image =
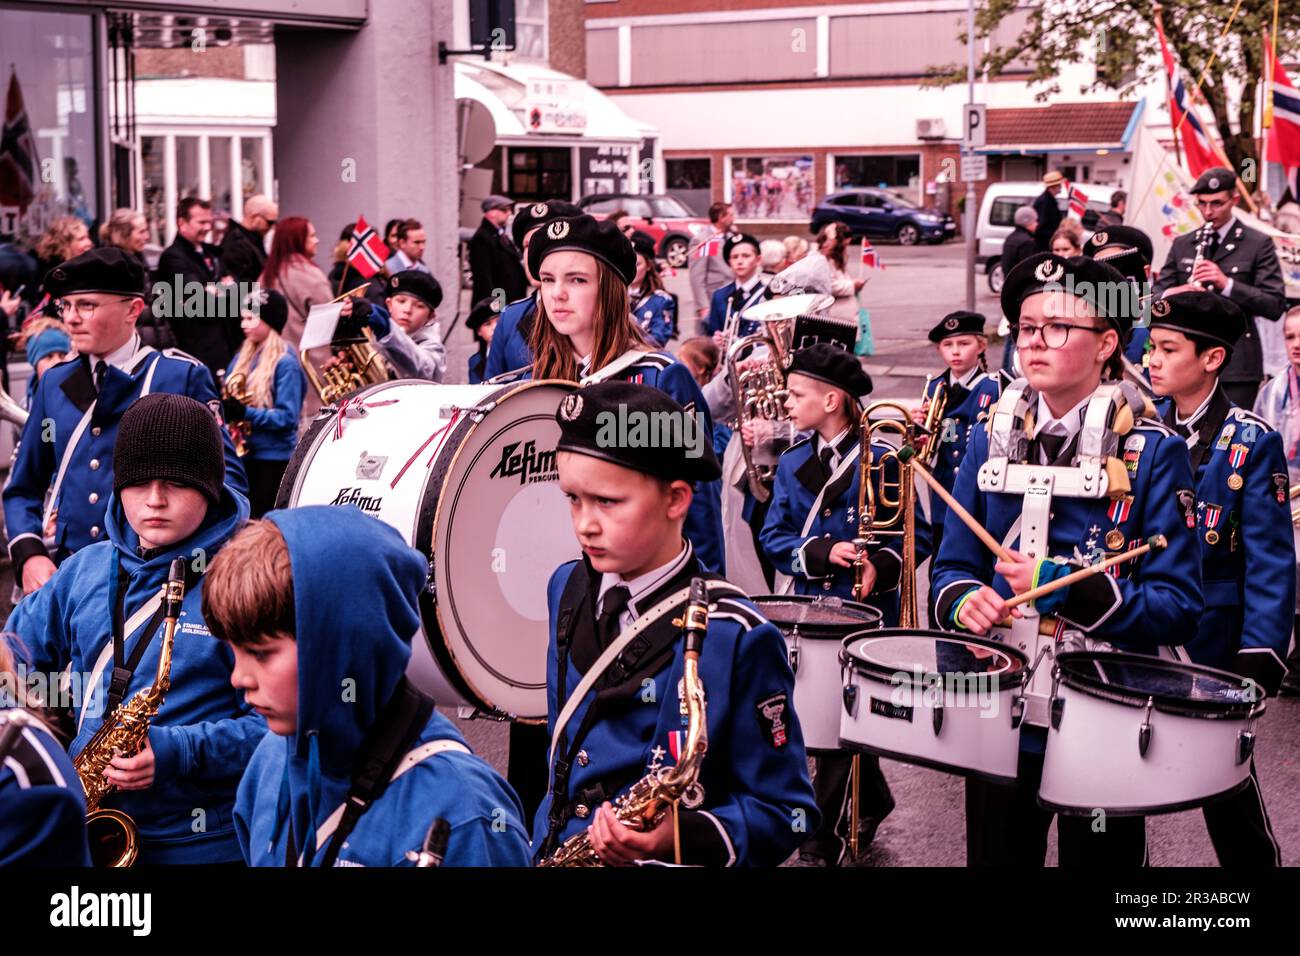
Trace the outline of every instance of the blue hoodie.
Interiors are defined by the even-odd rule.
[[[232,815],[238,778],[266,729],[265,723],[230,684],[234,653],[213,641],[201,617],[201,582],[187,591],[175,637],[169,690],[148,734],[155,757],[155,782],[149,789],[112,792],[102,804],[128,813],[140,828],[142,865],[234,862],[240,859]],[[110,632],[118,566],[127,574],[126,617],[157,595],[176,556],[207,563],[248,517],[248,501],[227,487],[198,530],[184,541],[145,561],[138,554],[139,537],[127,522],[116,494],[108,502],[106,522],[109,540],[85,547],[66,560],[47,584],[18,603],[5,628],[18,636],[14,653],[38,674],[57,673],[70,665],[73,674],[97,676],[88,682],[93,691],[73,701],[80,725],[69,751],[75,757],[100,727],[113,669]],[[160,625],[125,690],[124,700],[153,685],[163,639]],[[128,634],[125,644],[128,657],[135,647],[139,631]]]
[[[286,354],[281,357],[276,365],[272,390],[274,405],[269,408],[250,405],[246,406],[245,415],[252,432],[248,440],[248,458],[254,460],[289,461],[295,446],[306,386],[306,377],[297,354],[292,345],[286,342]],[[257,366],[262,356],[260,349],[248,368],[250,374]],[[239,359],[237,354],[227,370],[227,379],[233,371]]]
[[[352,507],[316,506],[268,513],[287,542],[293,575],[298,664],[298,722],[293,737],[266,734],[241,781],[235,812],[240,844],[250,866],[285,866],[290,828],[298,858],[320,866],[330,840],[316,835],[346,798],[360,747],[405,672],[420,622],[418,601],[428,573],[427,563],[394,529]],[[460,748],[426,758],[395,779],[360,818],[338,857],[337,866],[410,866],[405,852],[418,850],[433,819],[443,817],[451,826],[444,866],[527,866],[530,857],[520,802],[510,787],[484,760]],[[434,711],[416,743],[444,740],[465,747],[451,722]]]

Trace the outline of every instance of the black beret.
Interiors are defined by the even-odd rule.
[[[646,258],[653,263],[656,257],[654,238],[643,232],[639,231],[634,231],[630,240],[636,254]]]
[[[1234,171],[1225,167],[1219,166],[1208,169],[1202,173],[1190,190],[1192,194],[1200,194],[1217,192],[1235,189],[1236,177]]]
[[[1136,288],[1126,276],[1104,262],[1084,256],[1066,258],[1050,253],[1038,253],[1015,266],[1005,280],[1000,296],[1002,311],[1010,322],[1019,323],[1021,306],[1026,298],[1045,291],[1060,291],[1084,299],[1126,339],[1140,310]]]
[[[866,373],[857,357],[847,350],[829,342],[821,342],[795,351],[787,370],[787,374],[798,374],[824,382],[847,392],[851,397],[858,399],[870,394],[873,386],[870,376]]]
[[[498,317],[502,309],[500,301],[496,296],[486,296],[473,306],[466,320],[466,324],[471,332],[475,332],[490,320]]]
[[[288,304],[284,295],[276,289],[262,288],[247,295],[240,308],[255,315],[278,333],[282,333],[287,323],[288,315]]]
[[[556,449],[594,457],[665,480],[714,481],[722,475],[703,412],[690,406],[684,407],[660,389],[648,385],[617,381],[605,381],[574,391],[563,398],[555,416],[562,432]]]
[[[747,244],[753,247],[756,255],[761,255],[760,241],[751,235],[742,233],[731,233],[724,241],[722,252],[723,252],[723,261],[728,262],[732,250],[741,245]]]
[[[116,246],[92,249],[51,269],[45,276],[44,287],[51,297],[56,299],[75,293],[107,293],[144,298],[146,293],[146,279],[144,269],[138,260]]]
[[[930,331],[928,336],[930,341],[937,343],[948,337],[976,334],[981,335],[985,334],[986,317],[979,313],[963,310],[957,310],[947,315]]]
[[[584,212],[574,204],[564,201],[546,201],[523,206],[516,213],[511,227],[512,237],[516,246],[522,252],[524,240],[528,232],[534,228],[556,219],[578,217]]]
[[[599,221],[588,215],[582,215],[574,218],[552,221],[535,234],[529,245],[528,256],[528,269],[534,277],[540,277],[541,264],[549,254],[559,251],[577,251],[589,254],[613,268],[627,284],[635,277],[636,266],[635,255],[630,240],[620,231],[616,224],[607,220]]]
[[[1102,227],[1087,239],[1083,247],[1083,254],[1104,262],[1135,282],[1147,281],[1146,268],[1151,264],[1153,255],[1153,243],[1144,231],[1130,226],[1116,225]]]
[[[1152,303],[1150,315],[1150,327],[1169,329],[1210,341],[1216,345],[1222,345],[1230,351],[1246,330],[1246,316],[1233,301],[1216,293],[1205,291],[1184,291],[1171,294]]]
[[[388,279],[385,295],[389,297],[404,294],[420,299],[433,311],[442,303],[443,294],[441,287],[437,280],[423,270],[412,268],[397,273]]]

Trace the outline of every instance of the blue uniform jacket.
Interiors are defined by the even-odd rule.
[[[15,710],[0,710],[0,732],[9,719],[20,720],[26,718],[26,725],[6,755],[0,755],[0,866],[74,867],[91,865],[85,825],[86,808],[83,787],[70,759],[55,737],[40,720]]]
[[[352,507],[319,506],[269,512],[287,542],[294,579],[294,607],[298,662],[297,730],[291,737],[267,732],[241,781],[235,811],[240,847],[249,866],[285,866],[290,836],[298,857],[306,865],[322,865],[330,839],[317,837],[324,823],[346,799],[362,744],[405,672],[420,621],[419,600],[428,572],[427,561],[403,542],[398,532]],[[406,851],[418,851],[433,820],[442,816],[451,826],[443,866],[527,866],[529,853],[521,806],[512,789],[485,761],[469,752],[453,724],[434,710],[412,750],[434,741],[451,741],[460,747],[425,757],[394,779],[361,816],[335,861],[338,866],[410,866]],[[349,587],[340,588],[340,555],[346,562]]]
[[[1158,646],[1183,644],[1194,636],[1201,607],[1200,560],[1193,531],[1194,515],[1191,471],[1184,443],[1159,422],[1145,419],[1120,441],[1129,471],[1130,497],[1122,500],[1053,497],[1048,556],[1093,563],[1158,534],[1166,536],[1169,546],[1072,585],[1056,615],[1096,639],[1107,641],[1125,650],[1152,653]],[[1006,598],[1012,595],[1006,580],[992,571],[996,558],[952,512],[948,514],[937,559],[932,563],[931,586],[939,626],[958,630],[953,614],[962,598],[987,583]],[[1009,534],[1021,514],[1023,496],[979,491],[977,473],[989,454],[987,429],[975,428],[952,494],[994,538],[1017,550],[1020,536]],[[1125,541],[1120,548],[1106,548],[1106,535],[1117,529]]]
[[[1252,677],[1272,695],[1285,673],[1284,661],[1290,640],[1295,604],[1295,551],[1288,498],[1289,478],[1280,435],[1254,414],[1232,404],[1222,390],[1217,388],[1196,428],[1199,437],[1189,450],[1196,476],[1196,529],[1202,566],[1204,609],[1194,636],[1184,648],[1194,662]],[[1168,423],[1174,415],[1173,402],[1166,400],[1158,406]]]
[[[214,643],[201,616],[202,579],[186,593],[175,637],[169,690],[148,735],[156,763],[154,786],[144,790],[113,792],[102,803],[128,813],[140,827],[142,863],[203,863],[239,861],[232,814],[238,780],[267,726],[229,683],[234,661],[230,648]],[[185,557],[198,572],[248,517],[248,501],[228,489],[193,536],[146,560],[137,553],[139,538],[128,524],[115,496],[107,513],[108,540],[87,547],[68,558],[45,586],[20,601],[5,628],[17,637],[14,653],[38,674],[57,673],[70,666],[72,675],[94,675],[81,695],[72,687],[79,727],[69,752],[77,755],[101,725],[113,668],[111,631],[118,567],[126,576],[125,620],[159,593],[175,557]],[[123,701],[154,684],[162,642],[160,625],[126,687]],[[127,657],[134,651],[143,626],[124,640]]]
[[[644,296],[632,304],[631,311],[637,323],[644,333],[658,346],[663,347],[671,337],[676,326],[676,306],[672,297],[664,291],[655,290]]]
[[[817,515],[805,536],[801,531],[827,477],[810,438],[798,442],[782,454],[778,462],[772,497],[760,539],[769,561],[783,573],[793,578],[795,594],[833,596],[852,599],[854,569],[834,565],[828,560],[833,544],[857,537],[860,478],[860,441],[852,434],[844,439],[844,455],[854,461],[830,484],[822,498]],[[898,586],[902,564],[902,537],[882,536],[867,547],[868,559],[877,572],[876,584],[861,601],[881,610],[885,626],[895,626],[899,618]],[[916,564],[920,564],[930,553],[929,525],[918,508],[915,525]],[[887,483],[898,483],[898,463],[892,458],[885,469]],[[872,443],[872,456],[883,455],[891,450],[887,444]],[[877,522],[885,521],[895,513],[889,508],[877,508]]]
[[[97,397],[88,363],[78,358],[48,369],[39,381],[15,461],[2,496],[11,557],[17,570],[28,557],[46,554],[42,524],[47,491],[52,488],[67,449],[86,412],[94,402],[94,412],[71,452],[55,506],[57,517],[54,530],[55,560],[105,538],[105,510],[113,488],[113,449],[121,416],[133,402],[147,393],[166,392],[186,395],[210,406],[220,422],[220,405],[210,372],[198,360],[175,350],[142,349],[136,356],[130,374],[110,365],[103,382],[103,394]],[[242,495],[247,493],[247,480],[228,433],[223,427],[227,485]]]
[[[712,609],[699,663],[707,704],[708,749],[698,781],[705,793],[700,808],[679,813],[684,864],[774,866],[782,863],[819,823],[800,725],[790,706],[794,684],[783,636],[745,600],[721,597]],[[614,800],[654,767],[673,765],[687,728],[678,693],[683,671],[683,642],[671,612],[652,625],[622,653],[588,693],[566,726],[565,743],[556,758],[569,764],[569,776],[557,806],[557,843],[590,825],[590,814],[603,800]],[[564,564],[552,575],[548,588],[550,635],[547,660],[548,728],[553,734],[559,711],[601,651],[595,631],[595,604],[601,577],[585,559]],[[634,604],[641,614],[703,573],[692,556],[675,576]],[[548,792],[534,818],[534,852],[542,853],[549,830],[556,767],[550,767]],[[559,694],[559,630],[563,631],[567,649],[563,699]]]
[[[977,374],[968,388],[952,384],[952,372],[950,371],[930,382],[926,390],[926,398],[932,399],[941,382],[947,387],[947,398],[938,438],[941,448],[932,470],[934,476],[948,491],[952,490],[974,426],[987,418],[989,410],[998,399],[1001,390],[999,376],[986,373]],[[946,503],[936,495],[932,495],[930,501],[930,519],[933,526],[941,530],[948,510]]]
[[[527,332],[536,309],[536,297],[532,294],[508,304],[501,312],[489,348],[483,375],[484,381],[531,365],[533,359]]]
[[[248,405],[244,411],[251,430],[248,442],[248,458],[258,460],[289,461],[296,444],[298,426],[305,394],[306,377],[296,352],[290,344],[286,342],[287,353],[277,362],[273,383],[273,406],[268,408]],[[249,372],[256,368],[260,359],[260,353],[252,361]],[[233,370],[237,361],[236,356],[227,371],[227,379]]]
[[[714,291],[711,299],[707,327],[708,334],[725,330],[729,308],[729,301],[738,288],[734,280]],[[743,312],[748,308],[763,301],[767,283],[767,278],[760,278],[759,282],[750,291],[739,311]],[[753,320],[744,320],[739,323],[737,335],[742,337],[754,334],[758,331],[759,323]]]

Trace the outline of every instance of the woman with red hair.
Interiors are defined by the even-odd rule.
[[[293,216],[278,221],[272,244],[260,280],[264,287],[275,289],[284,295],[289,305],[289,318],[282,337],[296,347],[302,335],[306,318],[312,306],[327,303],[334,298],[327,276],[313,261],[318,245],[318,237],[314,225],[305,217]]]

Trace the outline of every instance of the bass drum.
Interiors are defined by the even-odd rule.
[[[444,385],[420,380],[399,380],[363,388],[312,423],[297,447],[280,486],[277,506],[353,505],[393,526],[430,561],[429,585],[421,597],[422,633],[416,636],[408,676],[440,705],[466,705],[495,718],[540,724],[546,718],[547,582],[557,566],[579,556],[566,502],[559,488],[554,456],[560,429],[554,418],[560,400],[577,386],[546,381],[497,385]]]

